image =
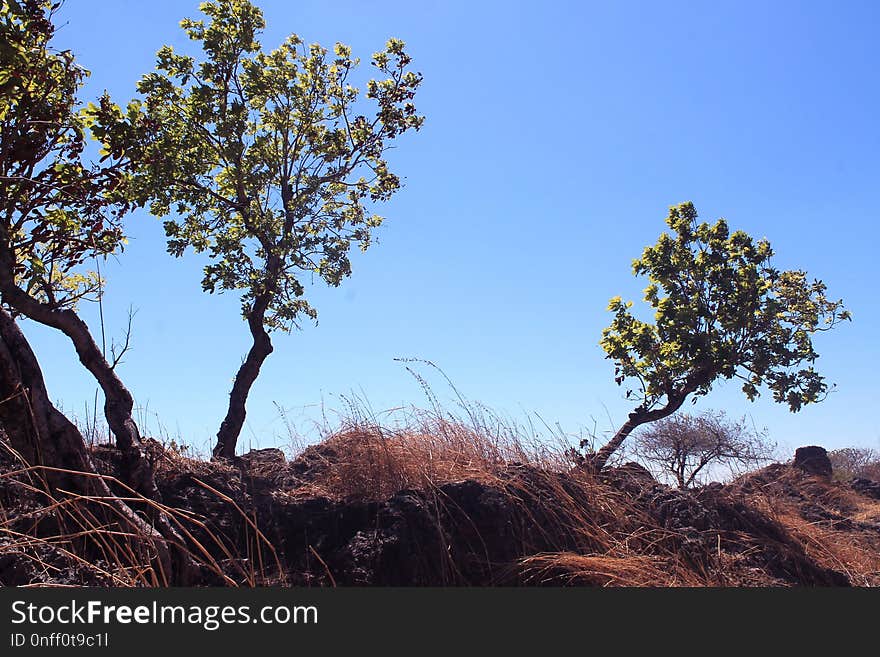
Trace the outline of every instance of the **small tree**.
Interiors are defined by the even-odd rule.
[[[831,462],[835,476],[840,479],[850,479],[858,477],[880,481],[880,451],[871,448],[852,447],[833,450],[827,454]]]
[[[714,465],[731,468],[739,466],[753,467],[772,459],[775,446],[767,439],[766,434],[748,429],[744,419],[732,422],[724,414],[708,411],[698,415],[685,414],[669,416],[654,423],[635,434],[633,453],[643,462],[666,475],[671,476],[680,488],[688,488],[700,483],[702,474]]]
[[[371,119],[360,111],[359,92],[349,81],[359,62],[346,45],[336,44],[333,55],[317,44],[307,46],[294,34],[274,51],[264,52],[257,38],[265,23],[261,11],[246,0],[220,0],[200,5],[209,21],[184,19],[181,24],[190,39],[200,43],[204,58],[199,62],[166,46],[158,52],[157,71],[144,76],[137,89],[145,96],[142,110],[149,132],[142,165],[133,181],[141,200],[147,201],[156,216],[179,215],[165,221],[169,253],[180,257],[188,246],[209,256],[201,286],[208,292],[229,290],[242,291],[242,312],[254,341],[235,378],[226,415],[218,433],[214,456],[232,457],[244,422],[246,399],[265,359],[273,351],[269,331],[292,329],[301,317],[317,317],[306,299],[303,278],[315,277],[335,287],[352,272],[348,253],[354,244],[365,250],[382,218],[367,213],[365,203],[387,201],[401,185],[382,157],[392,139],[423,124],[411,101],[422,77],[408,69],[410,62],[402,41],[391,39],[384,50],[373,55],[372,64],[385,78],[366,82],[366,98],[375,105]],[[106,135],[112,150],[123,151],[129,138],[122,130]]]
[[[851,317],[841,301],[830,301],[826,296],[826,286],[819,280],[809,281],[803,270],[779,271],[769,264],[773,252],[767,240],[756,241],[742,230],[731,233],[724,218],[712,225],[697,222],[697,211],[690,201],[671,208],[666,221],[673,234],[665,233],[633,263],[633,274],[649,276],[644,299],[654,311],[654,323],[639,320],[631,311],[632,303],[615,296],[608,307],[615,317],[599,342],[615,366],[615,380],[619,385],[630,379],[638,384],[625,395],[639,403],[612,439],[590,458],[593,467],[601,468],[637,426],[666,418],[680,408],[688,398],[706,395],[718,379],[741,379],[744,394],[753,401],[762,386],[772,391],[774,401],[787,404],[792,412],[824,399],[829,386],[812,365],[818,357],[811,337]]]

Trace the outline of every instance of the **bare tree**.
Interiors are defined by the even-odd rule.
[[[871,448],[855,447],[832,450],[828,455],[831,461],[835,476],[841,479],[850,479],[857,477],[880,481],[880,451]]]
[[[671,476],[680,488],[688,488],[701,483],[700,477],[711,465],[734,466],[756,466],[771,459],[776,445],[767,439],[766,433],[748,428],[744,418],[737,421],[729,420],[723,412],[707,411],[699,415],[682,414],[658,420],[636,435],[633,451],[638,458],[655,470]]]

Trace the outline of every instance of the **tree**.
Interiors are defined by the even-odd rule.
[[[365,96],[375,107],[373,118],[366,117],[359,91],[349,81],[359,62],[347,46],[337,43],[332,54],[317,44],[307,46],[293,34],[278,49],[265,53],[257,38],[265,23],[261,11],[246,0],[220,0],[200,5],[208,21],[186,19],[180,23],[191,40],[201,44],[203,60],[177,53],[168,45],[157,53],[157,71],[144,76],[137,87],[144,97],[141,110],[144,123],[151,131],[140,167],[132,179],[138,199],[150,203],[151,212],[159,217],[173,216],[164,222],[170,254],[181,256],[188,247],[209,256],[201,286],[209,293],[229,290],[242,292],[242,313],[252,335],[252,345],[235,378],[226,415],[218,432],[214,456],[232,457],[245,417],[247,397],[264,361],[273,350],[269,333],[276,329],[291,330],[302,317],[317,318],[305,297],[307,276],[336,286],[351,273],[349,251],[355,244],[365,251],[382,218],[367,213],[366,203],[387,201],[401,186],[383,158],[393,139],[423,124],[411,102],[422,76],[407,69],[411,61],[401,40],[389,39],[384,51],[373,54],[372,64],[385,77],[367,82]],[[112,150],[121,149],[137,137],[119,130],[106,136]]]
[[[713,465],[730,467],[739,466],[753,466],[771,460],[775,447],[763,433],[748,429],[744,419],[732,422],[722,413],[707,411],[699,415],[682,414],[669,416],[656,422],[636,433],[633,451],[640,460],[672,477],[680,488],[688,488],[700,483],[700,475]]]
[[[880,481],[880,451],[871,448],[855,447],[834,450],[828,453],[835,475],[841,479],[850,479],[857,477]]]
[[[106,96],[87,112],[80,112],[77,94],[88,74],[68,51],[57,52],[49,45],[54,34],[53,13],[57,7],[44,0],[9,0],[0,7],[0,186],[0,382],[7,404],[0,415],[15,448],[32,465],[47,468],[49,484],[60,488],[75,483],[83,494],[106,500],[126,522],[126,531],[146,536],[161,554],[166,575],[170,575],[169,550],[155,530],[109,492],[105,483],[96,479],[81,434],[50,403],[36,358],[14,319],[23,316],[63,332],[72,342],[81,362],[96,379],[105,395],[104,414],[123,456],[123,479],[144,496],[158,500],[158,491],[132,415],[133,398],[76,311],[77,304],[100,292],[100,277],[84,268],[87,262],[121,251],[124,241],[121,220],[133,207],[121,192],[130,156],[105,152],[101,164],[87,163],[84,157],[89,127],[106,133],[121,111]],[[162,514],[151,513],[163,537],[180,545],[180,537]],[[191,564],[181,552],[177,564],[186,570]],[[27,414],[13,415],[22,403]],[[74,471],[88,474],[70,479]]]
[[[829,386],[813,365],[818,356],[811,337],[851,318],[842,301],[830,301],[826,296],[826,287],[821,280],[809,281],[804,270],[779,271],[770,264],[773,253],[768,240],[755,240],[742,230],[731,233],[724,218],[712,225],[697,222],[697,211],[690,201],[670,208],[666,221],[673,234],[665,233],[633,263],[633,275],[648,275],[649,283],[643,298],[654,311],[654,323],[639,320],[631,311],[632,303],[615,296],[608,307],[615,314],[611,325],[604,330],[600,344],[615,365],[615,381],[620,385],[631,379],[638,384],[625,394],[639,404],[609,442],[589,458],[594,468],[601,468],[637,426],[671,416],[688,398],[706,395],[718,379],[740,379],[745,396],[753,401],[763,386],[771,391],[775,402],[786,403],[793,412],[825,398]]]
[[[55,30],[51,17],[55,7],[44,0],[24,0],[3,5],[1,20],[4,38],[2,48],[3,64],[0,75],[0,240],[0,293],[3,303],[14,313],[62,331],[72,341],[81,362],[96,379],[105,395],[105,416],[128,466],[128,480],[141,492],[155,498],[156,491],[140,447],[140,435],[132,419],[133,399],[85,324],[76,312],[77,304],[98,294],[101,282],[97,274],[83,269],[86,262],[119,252],[125,244],[121,220],[133,207],[120,192],[129,158],[105,156],[103,164],[89,165],[83,158],[89,126],[103,132],[105,121],[114,121],[119,110],[106,96],[86,114],[78,111],[77,93],[89,73],[77,65],[70,51],[56,52],[49,46]]]

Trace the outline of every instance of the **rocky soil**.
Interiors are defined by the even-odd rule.
[[[868,586],[880,584],[880,483],[864,480],[834,484],[820,462],[823,453],[812,451],[806,463],[775,464],[724,485],[717,483],[686,492],[660,484],[641,466],[631,463],[594,476],[577,469],[559,471],[515,462],[506,462],[479,476],[401,489],[387,495],[336,495],[327,483],[336,464],[345,456],[344,443],[311,446],[291,462],[278,449],[252,451],[230,463],[208,463],[156,448],[158,481],[164,506],[176,510],[203,565],[196,585],[390,586],[461,585],[567,585]],[[120,565],[77,556],[76,539],[52,539],[61,533],[50,506],[6,464],[0,483],[0,578],[2,585],[53,584],[111,585],[120,581],[107,575]],[[92,450],[97,469],[112,476],[118,467],[114,448],[99,447]]]

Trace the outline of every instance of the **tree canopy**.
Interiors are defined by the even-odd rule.
[[[54,50],[49,43],[55,33],[49,1],[24,0],[4,4],[0,16],[0,59],[0,180],[3,189],[0,204],[0,275],[7,285],[4,300],[16,313],[22,310],[9,298],[13,287],[54,309],[71,308],[98,290],[98,276],[84,267],[91,259],[119,251],[124,243],[121,217],[132,208],[120,192],[123,163],[116,159],[93,165],[82,156],[88,142],[88,126],[97,124],[113,104],[105,97],[90,117],[81,112],[77,95],[89,72],[77,65],[71,52]]]
[[[348,252],[353,243],[366,250],[370,243],[370,229],[380,225],[382,218],[366,211],[364,200],[386,201],[401,185],[382,156],[390,139],[423,124],[411,102],[422,76],[407,70],[410,60],[401,41],[391,38],[385,51],[374,54],[372,63],[387,78],[368,81],[366,96],[378,105],[373,118],[355,113],[359,92],[348,80],[359,62],[344,44],[336,44],[332,55],[318,44],[307,45],[293,34],[277,49],[265,53],[256,38],[265,24],[261,11],[246,0],[223,0],[200,5],[210,21],[185,19],[181,24],[191,40],[200,42],[205,58],[200,62],[167,46],[158,51],[156,72],[145,75],[137,87],[144,96],[142,110],[153,129],[137,179],[142,199],[149,200],[151,213],[159,216],[178,215],[165,221],[169,252],[179,257],[187,247],[207,252],[212,261],[205,269],[202,285],[205,290],[244,290],[243,310],[248,315],[258,297],[269,296],[265,324],[271,328],[289,328],[298,317],[316,315],[303,296],[302,273],[316,274],[333,286],[351,271]]]
[[[641,320],[633,313],[633,304],[615,296],[608,306],[614,315],[611,325],[602,332],[601,346],[614,363],[616,383],[635,382],[626,394],[639,404],[616,436],[595,457],[600,467],[636,426],[671,415],[690,397],[706,396],[718,379],[740,379],[744,394],[753,401],[764,387],[771,392],[775,401],[787,404],[792,412],[822,400],[829,389],[826,380],[813,366],[819,354],[815,351],[812,336],[851,318],[842,301],[829,300],[822,280],[810,280],[803,270],[780,271],[771,265],[773,251],[767,239],[756,240],[742,230],[732,232],[723,218],[712,224],[700,222],[694,204],[687,202],[670,208],[666,221],[672,233],[664,233],[633,262],[633,275],[649,277],[643,298],[654,312],[654,322]]]

